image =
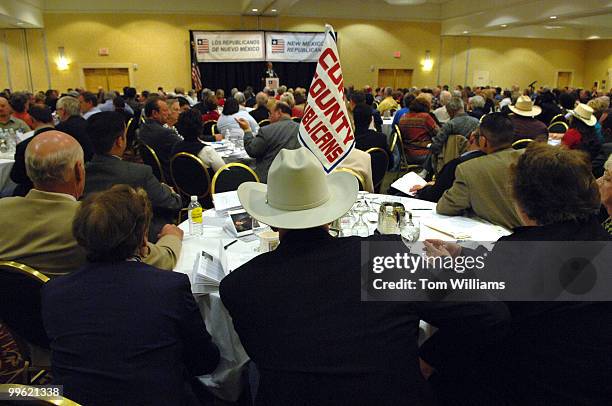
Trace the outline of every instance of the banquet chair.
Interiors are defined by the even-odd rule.
[[[395,147],[396,143],[399,147],[399,158],[400,156],[399,173],[398,171],[399,176],[408,172],[415,171],[423,169],[421,162],[411,161],[409,157],[406,154],[405,147],[399,125],[396,124],[394,127],[394,139],[392,139],[392,146]],[[424,149],[426,148],[415,146],[414,149]],[[409,142],[408,146],[412,145]]]
[[[240,185],[245,182],[260,182],[260,180],[256,173],[249,167],[243,163],[233,162],[222,166],[222,167],[217,170],[212,179],[211,194],[219,193],[237,190]]]
[[[272,123],[271,122],[269,119],[265,119],[263,120],[262,120],[258,123],[259,127],[263,127],[268,125]]]
[[[12,261],[0,261],[0,296],[2,300],[0,307],[0,318],[15,339],[16,344],[26,363],[25,374],[25,380],[29,383],[34,383],[44,376],[50,368],[50,356],[49,339],[44,329],[41,312],[41,304],[40,289],[50,279],[40,272],[28,266]]]
[[[300,123],[301,121],[301,117],[291,117],[291,120],[297,123]]]
[[[203,127],[202,134],[206,136],[211,135],[214,137],[216,128],[217,121],[215,120],[208,120],[203,123]]]
[[[512,143],[512,148],[515,148],[513,149],[518,150],[526,148],[529,143],[533,142],[533,140],[531,139],[520,139]]]
[[[555,116],[550,120],[551,125],[552,124],[558,122],[566,122],[566,120],[564,114],[559,114]]]
[[[568,128],[568,124],[562,121],[558,121],[556,122],[552,122],[548,128],[549,133],[558,133],[563,134],[567,132]]]
[[[359,187],[359,191],[364,191],[365,189],[365,181],[363,177],[357,172],[354,170],[350,168],[340,167],[342,168],[337,168],[332,171],[335,172],[345,172],[350,174],[354,176],[358,181]]]
[[[161,164],[157,155],[155,151],[151,147],[144,143],[145,142],[140,141],[137,149],[138,149],[143,161],[143,163],[151,167],[154,175],[160,182],[165,183],[165,178]]]
[[[371,160],[372,173],[374,188],[375,193],[378,193],[388,168],[390,159],[386,151],[379,147],[375,147],[369,149],[364,152],[370,154]]]
[[[211,188],[211,184],[209,168],[204,164],[200,158],[192,154],[184,152],[179,152],[170,159],[170,176],[173,184],[179,193],[187,198],[188,202],[190,196],[197,196],[199,201],[205,207],[211,207],[210,194]]]
[[[7,399],[5,404],[9,405],[26,406],[80,406],[79,404],[63,396],[48,396],[36,395],[36,390],[39,389],[28,385],[12,384],[8,384],[0,386],[0,394],[3,399]],[[20,393],[27,393],[29,396],[21,396],[17,397],[13,395],[15,399],[14,402],[8,400],[10,392],[9,391],[10,389],[22,391]]]

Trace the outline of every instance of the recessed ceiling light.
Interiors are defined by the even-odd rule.
[[[252,11],[253,12],[258,12],[258,9],[257,8],[253,8]]]
[[[505,24],[502,24],[501,27],[503,28],[505,28],[509,25]]]
[[[463,31],[463,34],[467,34],[470,32],[466,30],[467,31]]]
[[[277,9],[271,9],[271,12],[275,13],[276,11],[277,13]]]
[[[553,16],[555,15],[551,16],[548,18],[555,20],[553,19],[557,19],[557,16]]]
[[[24,24],[23,22],[17,22],[16,25],[21,26],[25,25]]]
[[[592,35],[587,38],[589,40],[596,39],[600,39],[600,36],[596,35]]]

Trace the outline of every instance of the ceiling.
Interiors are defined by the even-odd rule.
[[[93,1],[75,0],[0,0],[0,28],[39,28],[44,26],[43,13],[93,13],[97,12],[198,14],[207,15],[253,15],[271,17],[318,17],[402,21],[432,21],[441,23],[441,35],[465,35],[570,39],[579,40],[612,38],[612,0],[490,0],[486,1],[468,0],[244,0],[183,0],[172,2],[165,0],[97,0]]]

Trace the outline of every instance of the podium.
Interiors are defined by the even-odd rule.
[[[265,87],[276,91],[279,87],[279,79],[277,78],[265,78]]]

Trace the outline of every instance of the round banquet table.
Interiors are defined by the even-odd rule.
[[[215,344],[219,347],[221,358],[220,364],[212,374],[199,377],[200,381],[213,393],[220,398],[227,401],[237,401],[244,386],[244,371],[249,359],[234,329],[230,315],[223,305],[217,289],[205,294],[193,294]],[[371,194],[360,192],[359,197],[375,204],[388,201],[401,202],[421,223],[420,241],[433,238],[451,241],[457,240],[449,234],[436,230],[448,231],[457,229],[468,230],[472,241],[495,241],[502,236],[509,234],[507,230],[475,218],[444,216],[435,213],[435,203],[405,197]],[[188,274],[193,287],[194,279],[194,265],[199,251],[205,251],[217,258],[220,244],[225,245],[237,239],[228,234],[220,224],[229,219],[227,215],[211,209],[204,212],[204,224],[202,236],[189,236],[187,220],[179,225],[185,233],[182,250],[175,271]],[[229,273],[259,254],[256,249],[259,245],[258,239],[251,236],[241,238],[226,249]],[[368,212],[365,216],[371,235],[377,227],[374,214]],[[425,224],[435,225],[436,231]]]

